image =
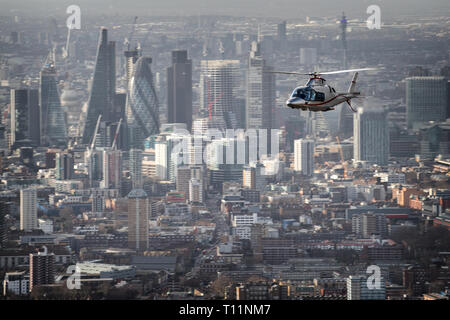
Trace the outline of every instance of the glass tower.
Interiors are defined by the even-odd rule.
[[[143,149],[143,140],[151,135],[159,134],[159,104],[154,85],[152,72],[150,67],[152,59],[148,57],[140,57],[136,62],[134,74],[130,82],[128,90],[128,96],[126,110],[127,125],[129,132],[129,147]]]
[[[86,144],[90,143],[99,115],[102,115],[102,121],[111,121],[112,113],[111,111],[114,110],[115,86],[115,41],[108,41],[107,29],[103,28],[101,30],[97,54],[96,64],[94,74],[85,122],[82,142]]]
[[[41,142],[43,145],[56,146],[65,146],[67,143],[67,134],[65,113],[61,104],[57,83],[56,70],[53,63],[46,63],[40,73],[40,96],[41,118]]]

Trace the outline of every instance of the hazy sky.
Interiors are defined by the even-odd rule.
[[[86,15],[97,14],[116,14],[149,16],[154,15],[192,15],[203,14],[249,16],[260,16],[282,18],[300,18],[306,16],[334,16],[344,11],[352,18],[367,18],[366,10],[369,5],[376,4],[380,6],[382,15],[390,18],[401,15],[450,16],[450,0],[275,0],[271,1],[263,0],[0,0],[1,11],[0,15],[10,15],[15,13],[11,9],[17,9],[28,14],[46,14],[54,14],[62,11],[63,15],[67,5],[78,4]]]

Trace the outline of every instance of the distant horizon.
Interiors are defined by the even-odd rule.
[[[144,16],[201,16],[205,15],[220,16],[252,17],[288,19],[301,19],[307,16],[322,17],[339,16],[344,11],[350,19],[360,19],[368,17],[366,10],[369,5],[380,5],[382,16],[389,19],[407,16],[432,16],[441,17],[450,14],[450,0],[433,0],[425,2],[418,0],[360,0],[356,5],[354,0],[342,0],[338,2],[330,0],[318,0],[313,3],[307,0],[279,0],[267,3],[262,6],[258,0],[229,0],[225,3],[218,0],[130,0],[125,3],[119,0],[14,0],[2,0],[2,16],[12,16],[16,14],[51,15],[59,13],[64,16],[66,7],[73,4],[80,5],[83,14],[88,16],[101,15],[114,15],[118,14]]]

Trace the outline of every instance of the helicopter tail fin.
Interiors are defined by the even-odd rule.
[[[355,72],[354,77],[353,75],[352,81],[348,90],[348,93],[355,93],[355,91],[356,81],[358,76],[358,72]]]

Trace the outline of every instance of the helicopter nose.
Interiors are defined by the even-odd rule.
[[[293,108],[298,107],[299,104],[301,104],[301,99],[297,98],[291,98],[287,100],[286,103],[287,106]]]

